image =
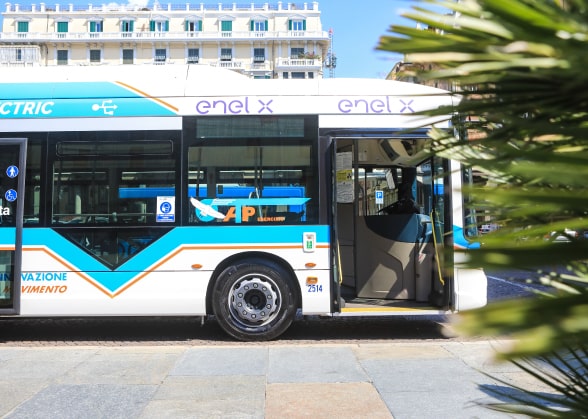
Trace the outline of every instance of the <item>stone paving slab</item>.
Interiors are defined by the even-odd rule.
[[[359,365],[351,347],[339,346],[311,346],[303,349],[292,347],[286,347],[270,348],[270,359],[268,375],[268,383],[294,383],[298,382],[325,383],[357,382],[368,381],[368,378]]]
[[[268,349],[261,347],[242,347],[238,348],[230,347],[220,347],[204,348],[200,347],[187,350],[182,356],[170,373],[172,375],[213,376],[252,375],[257,376],[266,374],[268,362]]]
[[[374,343],[297,345],[275,343],[216,346],[64,347],[21,348],[0,347],[0,417],[4,419],[25,418],[91,418],[233,418],[238,419],[327,418],[464,419],[468,418],[499,419],[504,417],[478,405],[481,401],[494,401],[488,390],[505,387],[486,373],[518,383],[530,380],[511,364],[501,364],[493,360],[493,343],[462,344],[458,342]]]
[[[106,385],[102,384],[82,385],[61,385],[53,384],[44,388],[32,398],[22,404],[6,417],[12,419],[29,418],[42,419],[53,419],[57,418],[65,419],[100,418],[119,419],[138,418],[145,407],[157,389],[156,385]]]
[[[286,418],[339,419],[391,419],[392,415],[376,390],[369,382],[352,382],[350,383],[332,383],[328,385],[321,383],[274,383],[267,386],[265,418],[270,419]]]

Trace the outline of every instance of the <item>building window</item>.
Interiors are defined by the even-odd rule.
[[[253,31],[260,32],[264,32],[268,30],[268,21],[266,20],[261,21],[253,20],[251,21],[250,22],[250,30]]]
[[[254,48],[254,63],[261,63],[265,62],[265,48]]]
[[[292,72],[291,75],[292,77],[290,78],[295,79],[305,79],[305,73],[303,72]]]
[[[134,28],[134,21],[132,20],[124,20],[122,21],[121,22],[121,32],[127,33],[129,32],[133,32]]]
[[[57,50],[57,65],[68,65],[68,50]]]
[[[314,73],[312,72],[308,72],[308,79],[313,79],[314,77]]]
[[[29,22],[23,21],[17,23],[17,32],[21,33],[25,33],[29,31]]]
[[[166,49],[155,49],[155,53],[154,62],[157,63],[165,63],[165,62],[167,58],[167,53]]]
[[[15,52],[15,59],[18,63],[19,62],[23,61],[22,53],[22,49],[21,48],[17,48]]]
[[[68,32],[68,22],[57,22],[57,27],[58,37],[60,38],[64,38],[65,36],[64,34]]]
[[[232,21],[221,21],[221,31],[224,32],[231,32],[232,30]]]
[[[122,52],[122,63],[125,64],[133,64],[134,62],[134,53],[133,49],[123,49]]]
[[[220,56],[221,61],[232,61],[232,49],[230,48],[221,48],[221,58]]]
[[[153,32],[168,32],[169,30],[169,21],[152,21],[154,20],[150,21],[150,31]]]
[[[101,21],[93,21],[89,22],[89,30],[92,34],[93,33],[103,32],[103,22]]]
[[[289,73],[287,72],[283,72],[282,76],[284,80],[285,79],[288,79],[289,77]]]
[[[290,57],[293,58],[301,58],[304,56],[305,50],[304,48],[294,47],[292,49],[291,47],[291,52]]]
[[[190,64],[195,64],[199,62],[199,48],[189,48],[188,50],[187,59],[187,63]]]
[[[188,19],[185,23],[185,31],[188,32],[201,32],[202,30],[202,22],[201,20],[193,21],[188,21]]]
[[[100,63],[101,61],[101,50],[97,49],[94,49],[89,51],[90,55],[90,62],[93,63]]]
[[[293,31],[305,31],[306,29],[306,21],[301,19],[292,19],[288,21],[288,30]]]

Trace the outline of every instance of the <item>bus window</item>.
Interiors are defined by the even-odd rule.
[[[173,132],[137,132],[53,133],[55,139],[50,149],[53,153],[52,165],[51,226],[63,236],[108,266],[117,267],[141,251],[180,221],[175,215],[176,161],[174,154]],[[166,212],[161,208],[170,208]]]
[[[158,197],[175,197],[175,161],[173,157],[173,144],[168,140],[136,140],[132,142],[126,140],[125,133],[98,133],[100,138],[73,138],[69,132],[56,135],[53,172],[52,224],[57,225],[92,224],[141,224],[153,225],[161,222],[156,218]]]
[[[317,191],[317,177],[312,161],[312,147],[309,143],[297,142],[277,145],[264,142],[234,141],[224,144],[216,142],[210,145],[204,142],[190,146],[188,150],[189,183],[188,190],[191,204],[189,221],[193,223],[214,224],[223,223],[246,224],[279,224],[316,223],[318,202]]]

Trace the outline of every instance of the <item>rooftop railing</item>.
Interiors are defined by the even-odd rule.
[[[54,12],[106,12],[169,11],[270,11],[293,10],[302,11],[307,10],[318,11],[318,2],[314,1],[310,3],[284,3],[280,1],[275,4],[264,3],[255,5],[254,3],[245,4],[231,3],[224,4],[220,3],[210,4],[200,3],[192,4],[188,3],[180,4],[173,4],[169,3],[163,6],[156,2],[152,7],[141,7],[137,5],[124,4],[120,4],[113,2],[96,6],[89,4],[85,6],[69,4],[63,8],[59,3],[52,7],[43,2],[38,5],[34,4],[23,6],[17,3],[6,3],[5,14],[10,13],[37,12],[41,13]]]
[[[329,41],[328,31],[266,31],[262,32],[250,31],[215,32],[169,32],[143,31],[141,32],[6,32],[0,33],[0,40],[7,41],[14,41],[14,40],[31,42],[36,41],[69,41],[73,42],[78,41],[112,41],[138,39],[145,40],[149,39],[166,40],[186,40],[192,38],[202,40],[216,40],[220,38],[230,38],[233,40],[245,40],[265,38],[269,40],[286,39],[290,38]]]

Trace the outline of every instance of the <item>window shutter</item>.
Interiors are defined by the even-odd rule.
[[[151,20],[150,23],[150,31],[153,31],[151,32],[155,31],[155,21]]]
[[[164,27],[164,31],[167,32],[169,31],[169,21],[165,21],[164,24],[165,22]]]
[[[254,23],[255,23],[252,19],[250,22],[250,31],[254,31]]]
[[[134,21],[131,20],[129,23],[129,28],[130,30],[128,31],[133,32],[134,30]]]
[[[265,20],[264,25],[264,31],[268,31],[268,25],[269,27],[268,23],[268,22],[269,21]]]
[[[57,30],[59,33],[63,33],[68,32],[68,22],[58,22],[57,25]]]
[[[201,20],[197,22],[198,27],[198,31],[202,31],[202,22]]]
[[[292,20],[288,20],[288,30],[290,30],[291,32],[292,28]]]
[[[305,32],[306,28],[306,20],[303,20],[302,24],[303,22],[303,29]]]
[[[221,24],[221,31],[232,31],[232,21],[222,21]]]
[[[189,21],[185,21],[185,30],[186,32],[189,31],[189,26],[190,22]]]
[[[21,33],[26,32],[28,32],[28,22],[18,22],[17,29],[17,31]]]
[[[96,32],[96,22],[92,22],[94,21],[90,22],[90,32]]]

